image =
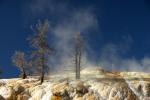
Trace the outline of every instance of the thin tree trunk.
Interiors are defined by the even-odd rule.
[[[25,79],[27,76],[24,68],[22,66],[22,76],[21,74],[22,79]]]
[[[78,79],[80,79],[80,75],[81,65],[81,51],[79,51],[79,55],[78,66]]]
[[[78,79],[78,50],[76,48],[75,60],[76,73],[76,79]]]
[[[44,67],[42,66],[40,79],[41,83],[42,84],[44,80]]]
[[[76,59],[76,63],[75,61],[76,67],[76,79],[80,79],[80,75],[81,65],[81,55],[82,51],[81,53],[83,45],[81,44],[83,44],[82,37],[81,38],[80,34],[77,34],[76,40],[75,43],[75,48],[76,52],[75,50],[76,54],[75,55]]]
[[[41,74],[40,78],[41,84],[43,83],[44,79],[44,54],[42,57],[42,64],[41,68],[42,66],[41,70]]]

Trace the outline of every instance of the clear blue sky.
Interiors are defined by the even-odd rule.
[[[125,53],[124,57],[133,57],[133,55],[136,59],[140,59],[146,56],[150,56],[150,1],[148,0],[53,0],[57,2],[56,3],[61,1],[62,2],[67,3],[70,7],[75,8],[82,8],[91,7],[94,11],[95,14],[98,19],[99,27],[98,27],[101,33],[101,35],[97,32],[96,31],[94,35],[90,36],[89,35],[90,39],[91,48],[95,51],[95,55],[99,55],[97,53],[101,48],[101,47],[107,43],[111,43],[116,44],[120,43],[124,37],[131,38],[129,39],[133,42],[130,45],[130,51],[129,49],[127,53]],[[30,30],[30,24],[37,21],[37,19],[46,18],[47,18],[48,15],[46,13],[42,13],[42,15],[37,15],[33,17],[28,13],[30,9],[28,9],[28,5],[35,0],[0,0],[0,47],[1,45],[0,52],[0,67],[3,71],[3,73],[2,77],[4,78],[17,77],[19,73],[18,69],[14,66],[12,65],[11,61],[11,57],[15,50],[19,50],[27,52],[29,49],[28,42],[27,44],[26,38],[32,33]]]

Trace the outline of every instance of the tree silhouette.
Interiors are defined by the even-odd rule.
[[[80,33],[77,33],[76,37],[75,38],[75,63],[76,75],[76,79],[80,79],[80,76],[81,64],[82,53],[83,47],[83,39]]]
[[[27,77],[26,73],[25,68],[27,64],[27,61],[26,61],[24,52],[16,51],[12,57],[12,60],[13,64],[19,68],[21,72],[21,75],[19,75],[23,78],[21,79],[25,79]]]
[[[48,20],[46,20],[42,23],[40,20],[33,29],[33,26],[32,29],[35,33],[33,36],[28,38],[29,41],[31,45],[34,49],[34,51],[32,51],[32,58],[34,63],[34,67],[35,65],[39,70],[41,74],[40,73],[40,78],[41,84],[43,83],[44,79],[44,73],[45,75],[44,69],[48,66],[46,65],[48,58],[48,57],[51,52],[51,48],[49,46],[47,38],[49,26],[49,24]]]

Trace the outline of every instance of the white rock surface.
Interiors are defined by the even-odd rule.
[[[85,74],[81,76],[85,78],[84,79],[78,80],[72,79],[74,78],[68,79],[70,78],[60,79],[56,79],[55,75],[54,75],[49,79],[45,80],[43,84],[41,86],[39,83],[38,79],[34,78],[30,78],[23,80],[18,78],[16,79],[1,79],[0,82],[0,96],[4,98],[6,100],[150,100],[150,80],[144,80],[144,73],[140,73],[136,72],[132,73],[127,72],[127,73],[124,72],[119,74],[106,71],[99,69],[98,70],[94,69],[91,73],[89,71],[88,74],[84,73]],[[135,79],[135,76],[138,76],[138,78],[141,74],[143,76],[140,79]],[[99,74],[98,77],[93,78],[93,77],[97,75],[94,74]],[[148,78],[149,74],[146,74],[146,78]],[[85,70],[81,72],[86,72],[89,70]],[[132,78],[132,75],[134,75],[134,78]],[[88,76],[90,74],[90,79]],[[60,75],[59,78],[61,77]]]

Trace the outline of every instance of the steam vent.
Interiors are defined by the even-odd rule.
[[[46,76],[44,81],[42,85],[41,86],[40,82],[36,76],[31,76],[26,79],[15,78],[13,79],[1,79],[0,82],[0,100],[150,100],[150,79],[149,81],[150,74],[139,72],[112,72],[106,71],[100,68],[86,68],[81,71],[81,78],[80,80],[76,80],[74,76],[75,76],[74,73],[70,73],[66,75],[65,74]]]

